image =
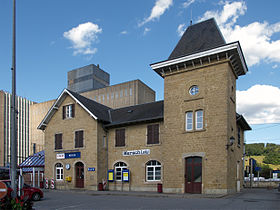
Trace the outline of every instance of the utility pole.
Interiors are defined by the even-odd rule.
[[[250,167],[250,188],[252,188],[253,178],[253,158],[251,158],[250,161],[251,162]]]
[[[12,55],[12,69],[11,67],[12,73],[12,104],[11,111],[12,115],[11,120],[11,146],[10,150],[11,155],[10,174],[11,183],[11,187],[13,191],[12,194],[12,198],[15,198],[17,193],[17,186],[16,182],[17,172],[17,111],[16,90],[16,0],[13,0],[13,34]]]

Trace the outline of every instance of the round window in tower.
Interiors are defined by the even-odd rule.
[[[190,95],[194,95],[193,96],[199,93],[199,89],[197,85],[194,85],[190,87],[189,91]]]

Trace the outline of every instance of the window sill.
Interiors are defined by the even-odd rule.
[[[159,143],[151,144],[146,143],[147,148],[148,147],[157,146],[161,146],[162,144],[160,141]]]
[[[63,150],[63,148],[59,149],[54,149],[54,152],[62,152]]]
[[[150,181],[145,180],[144,183],[145,184],[149,185],[162,184],[162,180],[158,180]]]
[[[206,131],[205,127],[204,129],[197,130],[183,131],[183,134],[189,133],[193,133],[202,132]]]

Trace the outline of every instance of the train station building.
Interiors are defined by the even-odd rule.
[[[161,61],[150,65],[153,70],[164,79],[164,100],[145,103],[117,108],[109,107],[69,89],[64,89],[55,101],[38,127],[44,132],[45,162],[45,179],[56,179],[56,187],[64,189],[83,188],[97,190],[100,183],[106,183],[106,189],[113,190],[136,191],[157,191],[158,184],[162,185],[163,192],[170,193],[200,193],[205,194],[230,193],[239,191],[243,184],[244,131],[251,129],[243,116],[236,113],[236,80],[241,76],[245,75],[248,70],[239,42],[226,43],[214,19],[211,19],[189,26],[170,55],[167,60]]]

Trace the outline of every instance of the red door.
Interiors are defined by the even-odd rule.
[[[76,176],[76,187],[79,188],[84,188],[84,167],[83,163],[79,162],[78,163],[77,162],[75,166]]]
[[[185,192],[188,193],[201,193],[202,177],[202,158],[200,157],[191,157],[185,159]]]

